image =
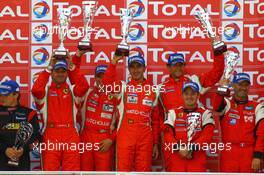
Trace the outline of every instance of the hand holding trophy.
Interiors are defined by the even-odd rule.
[[[92,29],[92,25],[96,10],[97,10],[97,7],[98,1],[92,0],[88,1],[83,1],[83,11],[84,29],[84,38],[79,42],[78,49],[80,50],[84,50],[93,51],[91,41],[91,32],[93,31]]]
[[[120,44],[117,47],[116,52],[115,50],[115,55],[119,56],[123,55],[125,56],[129,56],[129,45],[127,43],[127,39],[129,31],[129,28],[131,23],[133,19],[133,10],[131,9],[126,9],[122,8],[120,9],[121,17],[120,15],[121,25],[121,35],[122,39]]]
[[[27,122],[22,122],[21,121],[20,126],[17,132],[14,146],[15,149],[18,150],[22,149],[24,146],[28,141],[31,137],[33,133],[33,128],[31,124]],[[12,158],[14,159],[9,159],[8,161],[8,165],[13,166],[18,166],[19,164],[19,158]]]
[[[64,46],[63,40],[64,41],[69,28],[72,15],[72,13],[69,9],[63,8],[59,8],[58,7],[57,12],[59,23],[59,31],[58,31],[60,43],[59,47],[55,50],[54,55],[55,58],[58,59],[65,59],[67,56],[68,48],[67,50]]]
[[[203,11],[197,11],[195,15],[194,15],[199,22],[202,27],[203,28],[207,30],[209,38],[211,38],[213,46],[214,52],[215,55],[219,55],[227,51],[226,45],[225,45],[223,41],[220,40],[219,36],[217,36],[216,32],[214,32],[211,20],[209,14],[206,9],[201,10]]]

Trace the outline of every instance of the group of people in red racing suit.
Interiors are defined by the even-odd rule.
[[[42,113],[44,126],[42,131],[43,137],[42,143],[45,147],[42,152],[42,168],[46,171],[57,171],[61,170],[76,171],[144,171],[151,171],[152,160],[162,156],[163,158],[165,171],[178,172],[206,172],[206,151],[205,146],[211,144],[215,127],[215,119],[219,118],[221,127],[222,139],[222,144],[230,144],[229,149],[225,149],[220,152],[220,163],[222,172],[253,172],[261,169],[264,147],[264,104],[248,100],[248,94],[251,82],[248,73],[237,73],[231,82],[221,78],[224,70],[224,54],[227,50],[225,46],[218,50],[214,50],[214,63],[210,71],[200,75],[185,75],[185,69],[186,63],[184,55],[180,53],[169,54],[167,65],[170,75],[168,80],[158,85],[154,85],[143,76],[147,66],[143,57],[137,56],[128,58],[128,68],[131,78],[128,82],[117,79],[117,63],[125,57],[116,53],[109,65],[100,65],[96,67],[94,76],[95,80],[94,85],[89,85],[80,69],[82,57],[88,50],[78,50],[74,56],[68,55],[66,59],[56,59],[52,57],[48,67],[39,74],[32,88],[32,93],[38,110]],[[228,94],[216,93],[213,99],[213,111],[205,109],[199,101],[199,97],[209,88],[214,86],[217,82],[221,85],[231,85],[234,91],[233,95]],[[77,111],[81,116],[81,126],[77,127]],[[51,144],[53,149],[48,149]]]

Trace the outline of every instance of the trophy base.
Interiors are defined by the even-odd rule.
[[[125,56],[129,56],[129,46],[127,45],[120,45],[122,44],[118,45],[118,46],[115,52],[115,55],[119,56],[123,56],[121,55]]]
[[[223,41],[218,41],[220,42],[214,43],[213,47],[214,51],[214,55],[216,55],[217,56],[222,54],[227,51],[227,47]]]
[[[80,50],[87,50],[91,52],[92,50],[93,52],[92,45],[90,42],[79,42],[78,46],[76,47]]]
[[[57,60],[66,59],[67,57],[67,51],[63,51],[57,50],[54,52],[54,56]]]
[[[19,162],[11,160],[9,160],[8,163],[9,166],[13,166],[17,167],[19,164]]]
[[[217,93],[223,96],[229,96],[230,95],[230,91],[228,87],[226,86],[221,86],[217,88]]]

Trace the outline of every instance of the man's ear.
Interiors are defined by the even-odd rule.
[[[144,73],[146,71],[147,67],[145,64],[144,69]]]

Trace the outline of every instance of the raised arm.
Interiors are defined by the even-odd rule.
[[[68,74],[70,82],[75,85],[74,86],[73,92],[75,96],[79,97],[83,97],[87,91],[89,87],[88,83],[84,75],[82,73],[81,75],[80,69],[79,69],[75,67],[74,68],[69,70],[69,74]]]
[[[34,96],[36,102],[39,103],[38,101],[44,98],[45,94],[46,94],[46,90],[45,89],[47,84],[49,80],[50,74],[50,70],[47,70],[47,69],[39,73],[38,77],[35,82],[33,86],[31,91],[33,96]]]
[[[224,70],[224,55],[222,54],[220,55],[215,55],[214,58],[213,67],[207,72],[200,75],[199,78],[200,82],[202,87],[206,88],[207,87],[211,87],[213,86],[219,81],[223,74]]]

